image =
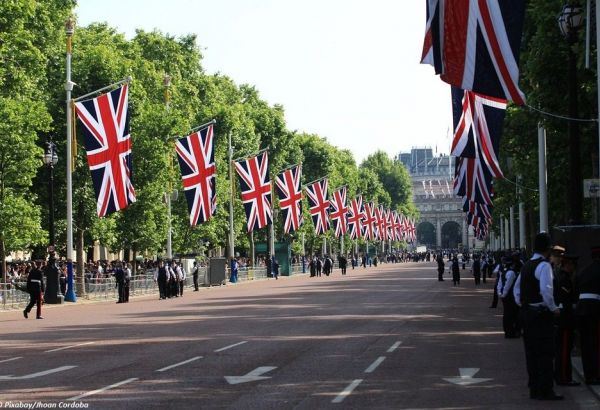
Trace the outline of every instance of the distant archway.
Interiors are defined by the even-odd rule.
[[[417,227],[417,241],[419,244],[429,246],[427,247],[432,247],[436,245],[436,232],[435,227],[432,223],[428,222],[421,222]]]
[[[460,225],[456,222],[452,221],[447,221],[442,227],[442,247],[447,249],[451,249],[458,248],[458,244],[462,242],[462,234]]]

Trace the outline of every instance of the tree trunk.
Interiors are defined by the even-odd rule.
[[[249,265],[253,267],[255,264],[255,247],[253,231],[248,233],[250,240],[250,258],[251,260]]]

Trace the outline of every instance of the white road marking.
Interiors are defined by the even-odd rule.
[[[196,356],[196,357],[189,359],[185,361],[180,362],[169,366],[156,370],[158,372],[163,372],[171,369],[197,360],[203,358],[203,356]]]
[[[0,363],[3,363],[12,361],[17,360],[23,358],[21,357],[12,357],[14,358],[4,359],[6,360],[1,360]]]
[[[78,366],[62,366],[57,368],[56,368],[23,376],[14,376],[10,375],[0,376],[0,380],[18,380],[31,379],[44,376],[55,373],[72,369]]]
[[[235,385],[233,384],[238,384],[255,381],[268,379],[272,377],[268,376],[262,376],[262,374],[266,373],[273,370],[277,368],[272,366],[262,366],[264,367],[259,367],[253,370],[245,375],[241,376],[225,376],[226,381],[230,384]]]
[[[473,376],[479,372],[480,368],[459,368],[460,377],[443,378],[445,381],[462,386],[466,386],[470,385],[484,382],[494,380],[490,378],[474,378]]]
[[[68,346],[63,347],[49,350],[45,351],[46,353],[59,351],[68,349],[81,346],[87,345],[95,343],[95,342],[91,341],[93,342],[87,342],[74,345]]]
[[[352,382],[336,397],[332,400],[332,403],[340,403],[348,396],[352,393],[354,389],[360,385],[361,382],[362,384],[363,379],[357,379]]]
[[[227,346],[224,347],[216,350],[213,352],[221,352],[238,346],[243,344],[247,343],[247,341],[243,341],[241,342],[240,342]]]
[[[395,351],[402,343],[401,341],[396,341],[387,351],[387,353],[391,353]]]
[[[72,401],[76,401],[81,399],[82,398],[97,394],[106,391],[120,386],[134,381],[138,380],[138,378],[130,378],[114,384],[105,387],[100,389],[95,390],[76,396],[67,399],[65,400]]]
[[[367,373],[371,373],[387,358],[384,356],[380,356],[363,372]]]

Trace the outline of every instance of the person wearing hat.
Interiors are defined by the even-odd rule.
[[[583,269],[576,275],[575,286],[578,301],[577,302],[575,313],[579,321],[579,326],[581,341],[581,352],[585,381],[587,384],[596,385],[600,385],[600,245],[592,247],[592,263]]]
[[[554,330],[553,315],[559,315],[559,310],[554,301],[552,268],[548,260],[551,249],[551,239],[548,233],[543,232],[536,235],[534,242],[534,253],[531,259],[525,263],[516,282],[514,290],[515,300],[521,307],[520,311],[523,329],[523,336],[527,369],[529,377],[530,398],[541,400],[562,400],[563,396],[558,395],[553,391]]]
[[[521,334],[518,317],[519,308],[515,301],[513,290],[521,268],[521,264],[518,253],[509,257],[502,258],[505,268],[502,272],[500,281],[501,287],[499,294],[503,304],[504,309],[503,316],[503,329],[505,334],[505,338],[519,338]]]
[[[569,386],[576,386],[580,384],[572,379],[572,374],[571,353],[574,341],[574,322],[575,320],[573,307],[576,301],[573,292],[573,283],[577,260],[577,255],[563,252],[561,255],[561,261],[558,267],[558,271],[554,279],[554,296],[560,310],[560,316],[556,318],[555,339],[555,355],[554,374],[555,380],[558,385]]]
[[[34,268],[29,273],[27,280],[27,291],[30,296],[30,301],[23,312],[24,317],[27,318],[34,305],[37,305],[36,319],[44,319],[41,315],[42,296],[45,289],[42,271],[42,260],[36,260]]]

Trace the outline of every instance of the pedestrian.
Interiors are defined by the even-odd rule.
[[[514,294],[514,286],[521,269],[519,255],[515,254],[510,257],[506,257],[504,261],[504,269],[500,276],[500,282],[501,287],[498,295],[501,299],[503,304],[503,327],[505,338],[519,338],[521,333],[518,316],[519,308],[515,301]]]
[[[41,315],[41,309],[43,301],[43,293],[45,289],[42,271],[42,260],[37,260],[33,269],[31,269],[27,278],[27,291],[30,296],[30,301],[23,312],[25,318],[27,318],[34,305],[36,305],[36,319],[44,319]]]
[[[499,295],[498,291],[501,286],[500,279],[503,268],[501,263],[494,268],[494,266],[492,258],[488,258],[487,267],[490,277],[493,276],[491,272],[496,272],[496,278],[493,289],[493,298],[491,306],[488,308],[497,308],[498,303]]]
[[[453,286],[457,286],[460,285],[460,269],[459,265],[458,258],[456,255],[452,260],[451,268],[452,270],[452,274]]]
[[[131,263],[127,263],[124,270],[125,272],[124,294],[124,302],[127,303],[129,302],[130,291],[132,276],[132,267]]]
[[[438,276],[438,281],[444,281],[443,276],[444,271],[445,269],[445,265],[442,254],[439,254],[437,257],[437,262],[438,268],[437,266]]]
[[[474,278],[475,284],[476,285],[480,285],[481,279],[481,269],[480,260],[478,255],[476,255],[475,254],[473,263],[471,269]]]
[[[321,275],[323,266],[323,264],[320,258],[321,257],[316,257],[316,273],[318,277],[319,277],[323,276]]]
[[[578,257],[574,254],[566,252],[562,255],[562,259],[556,276],[554,279],[554,291],[555,303],[560,307],[560,315],[555,322],[555,343],[554,376],[557,385],[568,386],[577,386],[581,384],[573,380],[572,375],[572,369],[571,354],[574,344],[575,316],[573,307],[577,301],[573,291],[576,267]]]
[[[553,315],[558,316],[559,310],[554,301],[552,268],[548,260],[551,248],[551,239],[548,233],[543,232],[536,235],[534,242],[534,255],[525,263],[517,280],[514,291],[516,303],[521,305],[521,315],[526,362],[529,379],[530,398],[541,400],[562,400],[563,396],[555,394],[553,387],[554,332],[553,321]]]
[[[159,299],[162,300],[166,299],[167,295],[167,290],[169,275],[163,261],[161,259],[158,263],[158,267],[155,272],[155,282],[157,282],[159,290]]]
[[[575,312],[578,319],[581,341],[581,352],[585,381],[589,385],[600,385],[600,245],[592,248],[592,263],[579,272],[576,276],[575,286],[576,294],[578,299]]]
[[[194,291],[199,291],[199,285],[198,280],[199,270],[197,265],[197,261],[194,261],[193,264],[193,275]]]
[[[329,276],[331,272],[332,265],[331,260],[327,255],[324,260],[323,267],[323,273],[327,276]]]
[[[275,256],[273,256],[272,263],[272,267],[273,275],[276,280],[278,280],[279,272],[279,264]]]
[[[175,269],[177,277],[178,289],[178,293],[181,298],[183,295],[184,288],[186,279],[186,273],[182,263],[178,263],[180,264],[177,264]]]
[[[347,263],[347,258],[343,255],[341,255],[338,261],[340,270],[341,270],[342,275],[346,275]]]
[[[316,275],[316,265],[315,258],[313,257],[311,257],[309,263],[310,278],[311,277],[315,277]]]
[[[363,254],[362,258],[361,267],[362,265],[365,270],[366,268],[367,263],[367,259],[366,255]]]
[[[113,276],[116,282],[115,286],[118,290],[118,301],[115,303],[124,303],[124,297],[125,273],[122,267],[121,261],[115,264],[115,268],[113,272]]]
[[[230,263],[230,280],[228,280],[232,283],[236,283],[238,280],[238,276],[239,266],[238,262],[236,258],[231,258]]]

